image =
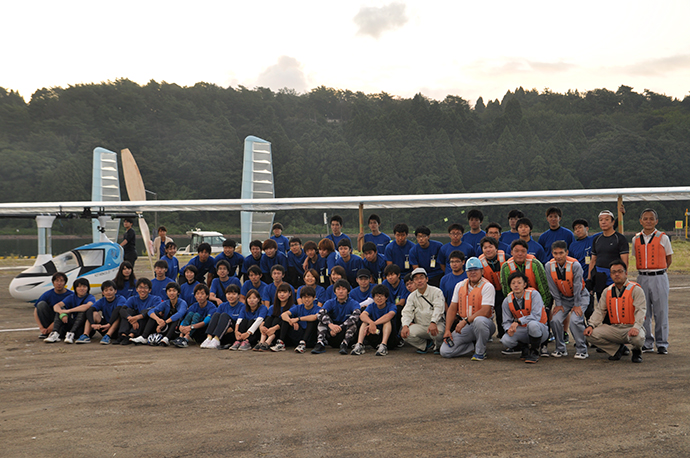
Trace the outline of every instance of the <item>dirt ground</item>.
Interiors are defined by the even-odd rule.
[[[573,360],[574,348],[570,345],[567,359],[542,358],[537,365],[522,364],[516,356],[502,356],[500,342],[491,342],[485,362],[471,362],[467,356],[449,361],[433,355],[418,355],[408,347],[377,358],[372,350],[361,356],[340,356],[334,349],[322,354],[236,352],[211,350],[120,346],[45,344],[37,339],[38,331],[0,332],[0,353],[3,361],[0,380],[0,456],[145,457],[254,456],[298,457],[311,456],[493,456],[497,457],[690,456],[690,352],[682,336],[689,333],[690,311],[686,301],[690,292],[690,275],[671,275],[671,297],[670,355],[643,354],[644,364],[631,364],[629,357],[614,363],[598,352],[585,361]],[[0,271],[0,330],[35,327],[31,305],[12,300],[7,287],[15,271]]]

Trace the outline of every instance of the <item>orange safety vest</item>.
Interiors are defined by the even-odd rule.
[[[574,293],[573,282],[573,264],[580,262],[576,259],[567,256],[565,266],[565,280],[559,280],[557,273],[558,265],[554,258],[549,263],[551,277],[559,290],[565,297],[573,297]],[[583,282],[583,289],[584,287],[584,280]]]
[[[532,268],[532,261],[537,258],[533,255],[528,254],[525,263],[525,268],[524,272],[528,279],[528,286],[532,288],[537,288],[537,283],[535,274]],[[511,274],[517,270],[517,267],[513,257],[511,257],[507,262]]]
[[[635,323],[635,309],[633,302],[632,292],[635,287],[640,287],[640,285],[634,282],[630,281],[620,297],[614,297],[613,292],[614,284],[606,290],[606,303],[608,316],[611,324],[620,324],[631,325]]]
[[[638,270],[643,269],[651,269],[662,270],[667,268],[666,255],[665,249],[661,244],[661,237],[666,234],[655,230],[649,243],[645,243],[644,238],[642,233],[638,233],[633,239],[633,244],[636,261],[636,266]]]
[[[466,279],[461,282],[458,292],[458,314],[463,318],[467,318],[482,308],[482,288],[486,283],[486,279],[482,278],[477,286],[470,291],[469,290],[469,279]]]
[[[478,257],[482,264],[483,268],[483,277],[489,281],[495,288],[497,290],[501,290],[502,286],[500,280],[500,271],[502,266],[506,261],[505,252],[501,250],[497,250],[497,256],[499,263],[499,268],[497,272],[493,271],[492,267],[489,264],[484,253]]]
[[[508,294],[509,305],[511,312],[515,318],[519,318],[531,315],[532,298],[532,294],[538,292],[533,288],[526,288],[524,298],[524,309],[516,309],[514,303],[514,295],[512,292]],[[541,323],[546,324],[547,322],[547,317],[545,307],[543,307],[542,310],[540,320]],[[519,326],[527,326],[521,324]]]

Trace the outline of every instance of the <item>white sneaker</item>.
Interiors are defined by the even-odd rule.
[[[204,349],[206,348],[210,348],[209,345],[210,344],[212,339],[211,339],[207,337],[202,343],[201,342],[200,348]]]
[[[161,340],[160,345],[165,347],[169,346],[169,338],[165,337],[164,336]]]
[[[300,353],[304,353],[306,349],[306,345],[304,341],[300,341],[299,345],[295,348],[295,352]]]
[[[278,340],[278,341],[274,346],[270,347],[270,350],[274,352],[286,351],[284,350],[286,349],[284,343],[280,340]]]
[[[67,344],[73,344],[75,335],[73,332],[67,332],[65,337],[64,342]]]
[[[566,350],[566,352],[562,352],[557,350],[557,351],[552,352],[550,356],[553,357],[558,358],[569,355],[568,354]]]
[[[58,342],[61,340],[58,332],[52,331],[49,335],[44,341],[46,343],[53,343]]]
[[[207,348],[212,349],[220,349],[221,345],[219,340],[215,338],[212,338],[209,343]]]
[[[578,359],[583,360],[588,358],[588,353],[576,353],[574,357],[576,359]]]
[[[353,355],[361,355],[365,353],[365,349],[363,345],[359,343],[357,343],[353,349],[350,354]]]
[[[142,336],[138,336],[138,337],[131,339],[131,343],[132,342],[136,344],[145,345],[148,343],[147,339]]]

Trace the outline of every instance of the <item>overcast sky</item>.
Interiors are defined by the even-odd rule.
[[[319,86],[409,97],[419,92],[438,100],[451,93],[473,102],[481,95],[488,101],[518,87],[564,92],[571,88],[583,91],[604,87],[614,91],[624,83],[639,92],[648,89],[681,99],[690,93],[690,1],[486,1],[420,1],[414,0],[358,2],[350,1],[215,1],[197,2],[129,0],[114,1],[30,1],[5,3],[2,9],[0,87],[17,90],[28,100],[35,89],[128,78],[143,85],[151,79],[188,86],[200,81],[226,86],[292,88],[302,93]]]

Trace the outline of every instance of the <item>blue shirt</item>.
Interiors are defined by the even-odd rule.
[[[465,271],[460,275],[456,275],[449,271],[441,280],[440,284],[440,288],[443,293],[447,305],[450,305],[453,294],[456,284],[468,277]]]
[[[72,309],[90,302],[93,304],[97,301],[93,295],[89,294],[83,297],[79,297],[75,294],[68,296],[62,301],[64,304],[64,309]]]
[[[393,287],[386,279],[383,283],[383,285],[387,286],[389,290],[390,294],[388,300],[389,303],[396,304],[400,299],[405,299],[409,296],[409,292],[406,287],[404,280],[401,279],[396,287]]]
[[[429,240],[429,244],[426,249],[417,244],[410,251],[410,261],[413,266],[416,265],[425,269],[427,273],[427,278],[434,278],[443,275],[443,271],[438,260],[440,251],[442,247],[441,243],[434,240]],[[432,267],[431,265],[433,260],[434,266]]]
[[[384,273],[385,268],[387,264],[385,256],[379,253],[378,252],[376,262],[369,262],[366,258],[362,258],[362,268],[368,269],[371,273],[374,279],[374,282],[379,284],[382,283],[385,278]]]
[[[159,280],[155,278],[151,280],[152,286],[150,293],[152,295],[157,296],[160,298],[166,298],[167,296],[166,291],[166,287],[172,280],[166,276],[163,280]]]
[[[226,282],[222,282],[219,277],[214,278],[211,285],[210,292],[215,294],[216,298],[218,298],[222,301],[226,299],[225,290],[229,285],[234,284],[241,288],[242,284],[238,278],[234,276],[230,276]]]
[[[278,251],[287,254],[289,250],[289,239],[283,235],[278,236],[273,235],[269,238],[277,242],[278,247]]]
[[[136,294],[135,287],[136,282],[130,279],[125,282],[123,288],[117,290],[117,295],[121,296],[127,299],[131,297]]]
[[[323,303],[325,303],[327,299],[326,294],[326,290],[322,286],[316,285],[314,288],[316,292],[315,303],[325,304]],[[304,285],[299,287],[296,293],[296,299],[300,299],[301,295],[301,291],[304,286]]]
[[[234,322],[236,322],[240,315],[242,310],[246,307],[246,304],[242,302],[238,302],[235,306],[231,306],[229,302],[225,302],[218,306],[214,313],[225,313],[229,315],[230,319]]]
[[[385,233],[381,232],[380,234],[375,236],[370,233],[364,235],[364,242],[373,242],[377,247],[378,254],[385,255],[385,250],[388,244],[391,243],[391,238]]]
[[[570,245],[569,250],[569,256],[578,260],[583,268],[583,276],[586,280],[589,274],[589,264],[588,262],[591,258],[591,254],[593,241],[596,235],[591,235],[582,239],[573,241]]]
[[[269,305],[272,305],[275,301],[275,297],[277,289],[276,283],[272,283],[268,285],[265,291],[266,296],[265,300],[269,300]],[[292,292],[292,296],[294,300],[295,294],[295,292],[293,286],[286,282],[282,282],[288,285]]]
[[[350,293],[349,297],[359,303],[360,303],[371,297],[371,293],[373,289],[373,285],[370,284],[367,291],[363,292],[360,287],[354,288]]]
[[[342,257],[338,257],[336,261],[336,265],[341,266],[345,269],[349,283],[354,286],[357,285],[356,279],[357,277],[357,271],[362,268],[362,259],[358,256],[350,253],[350,259],[346,262]]]
[[[322,283],[326,282],[329,276],[332,269],[336,264],[336,253],[332,251],[326,258],[322,258],[321,256],[317,254],[317,262],[308,261],[308,265],[309,269],[316,269],[320,276],[324,277],[324,282],[321,282],[319,278],[316,282]]]
[[[194,294],[194,289],[197,285],[201,283],[195,281],[191,284],[185,281],[184,283],[180,284],[181,289],[180,298],[188,304],[191,304],[197,301],[196,300]]]
[[[148,314],[146,313],[161,303],[161,297],[149,294],[145,300],[141,299],[138,294],[127,299],[125,306],[136,311],[140,314],[144,315]]]
[[[328,300],[324,305],[323,308],[330,316],[333,324],[340,325],[356,310],[360,308],[359,303],[348,297],[344,303],[340,303],[336,298]]]
[[[528,254],[534,255],[543,265],[551,259],[545,259],[546,255],[544,250],[542,246],[532,238],[530,236],[530,240],[528,243]]]
[[[260,267],[263,273],[269,275],[272,267],[277,264],[279,264],[283,266],[285,270],[285,273],[287,273],[288,267],[288,263],[287,256],[283,253],[277,250],[274,257],[269,257],[264,253],[262,256],[260,263]]]
[[[391,262],[396,265],[401,269],[401,278],[412,271],[412,264],[409,260],[409,255],[410,251],[415,245],[407,239],[405,245],[401,247],[395,240],[386,246],[385,255],[387,262]]]
[[[473,247],[474,253],[482,253],[480,242],[483,237],[486,236],[486,232],[481,229],[478,233],[474,234],[468,231],[464,233],[461,240],[466,243]]]
[[[209,301],[207,301],[205,306],[201,307],[197,301],[189,307],[186,315],[193,314],[199,314],[200,316],[199,320],[197,323],[202,321],[207,325],[210,321],[210,317],[216,310],[216,305]]]
[[[250,280],[246,280],[242,286],[240,293],[242,296],[246,297],[247,293],[252,289],[256,289],[261,296],[262,301],[268,300],[266,293],[268,285],[261,280],[259,287],[255,287]]]
[[[250,256],[245,257],[242,266],[242,274],[247,274],[250,267],[254,265],[261,267],[260,265],[262,257],[260,257],[257,261],[252,255],[248,255]]]
[[[221,252],[214,260],[215,265],[217,265],[219,261],[224,260],[230,264],[230,276],[237,276],[238,266],[241,269],[245,260],[244,256],[234,251],[232,257],[227,257],[224,252]]]
[[[340,240],[346,239],[351,241],[350,237],[343,233],[342,232],[340,236],[335,237],[332,233],[328,235],[324,238],[331,239],[329,240],[333,241],[336,252],[338,249],[338,244]]]
[[[364,311],[368,314],[371,320],[375,322],[376,321],[388,313],[393,312],[395,315],[397,312],[397,307],[393,304],[387,301],[386,302],[383,308],[379,308],[376,303],[369,304]]]
[[[70,290],[65,290],[65,292],[60,294],[56,293],[54,287],[42,294],[34,305],[36,308],[36,304],[40,302],[45,302],[51,307],[55,305],[60,302],[64,302],[64,300],[70,296],[76,294]]]
[[[179,260],[175,257],[169,258],[168,256],[164,256],[160,259],[165,261],[168,265],[168,269],[166,273],[166,277],[167,277],[173,281],[177,281],[178,276],[179,272]]]
[[[196,281],[203,283],[206,273],[209,273],[215,276],[216,272],[215,267],[215,259],[210,256],[206,261],[202,263],[197,255],[190,260],[184,267],[192,265],[197,268],[197,273],[195,277]],[[182,272],[185,272],[183,267]]]
[[[267,315],[268,309],[264,306],[260,304],[255,311],[251,311],[248,305],[243,308],[242,309],[239,316],[239,319],[250,321],[255,320],[259,318],[265,319]]]
[[[499,242],[503,242],[510,246],[513,241],[518,239],[520,235],[516,232],[506,231],[502,233],[500,237]]]
[[[437,262],[445,266],[447,270],[449,268],[450,256],[453,251],[461,251],[465,256],[465,261],[473,256],[478,256],[475,252],[473,247],[466,243],[461,241],[460,245],[454,247],[450,242],[442,246],[438,257]]]
[[[103,297],[94,303],[92,307],[93,309],[101,312],[105,321],[109,322],[111,318],[113,311],[119,306],[125,306],[126,300],[124,297],[115,295],[114,301],[110,302],[104,297]]]
[[[181,320],[185,317],[188,307],[188,303],[184,300],[179,297],[177,302],[176,307],[173,308],[170,299],[162,302],[149,311],[149,316],[152,314],[162,313],[162,318],[166,321],[169,317],[172,323]]]
[[[566,228],[559,226],[559,228],[555,230],[550,229],[542,233],[538,238],[538,242],[544,249],[546,263],[552,258],[551,247],[553,242],[561,240],[566,242],[567,248],[575,239],[573,232]]]
[[[288,261],[288,268],[294,268],[297,272],[299,276],[303,276],[304,272],[303,263],[306,258],[306,254],[303,249],[300,256],[295,255],[292,251],[288,251],[287,255]]]
[[[289,310],[291,318],[304,317],[317,314],[322,309],[314,303],[311,308],[312,309],[307,309],[304,304],[296,304]],[[299,325],[304,329],[306,329],[307,323],[300,320]]]

